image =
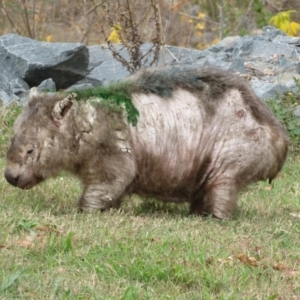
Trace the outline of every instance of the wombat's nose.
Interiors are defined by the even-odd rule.
[[[6,168],[4,175],[7,181],[14,186],[16,186],[19,178],[19,176],[16,176],[10,171],[11,170]]]

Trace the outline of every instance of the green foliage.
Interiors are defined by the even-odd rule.
[[[25,230],[31,232],[34,227],[36,227],[37,224],[34,221],[22,219],[23,220],[18,221],[17,225],[16,226],[14,231],[17,232],[22,231],[20,230]]]
[[[276,116],[280,122],[284,125],[289,135],[293,149],[292,150],[300,151],[300,118],[294,117],[293,112],[296,106],[300,105],[300,79],[294,78],[297,88],[297,92],[295,93],[289,92],[282,95],[279,95],[273,99],[269,100],[267,103],[273,111]]]
[[[134,105],[131,99],[130,92],[133,85],[128,81],[117,83],[113,83],[106,86],[101,86],[91,89],[76,91],[77,99],[81,100],[82,99],[84,100],[93,99],[93,103],[98,102],[95,99],[100,101],[100,103],[105,104],[113,108],[115,106],[123,108],[124,107],[127,113],[128,122],[135,126],[138,121],[139,112]]]
[[[253,4],[253,9],[255,17],[256,24],[257,24],[259,28],[261,28],[269,23],[268,22],[268,21],[271,17],[271,13],[265,6],[261,0],[255,0]]]
[[[0,154],[1,156],[5,156],[6,154],[8,143],[9,138],[12,136],[12,130],[14,122],[16,118],[21,111],[21,108],[16,104],[12,104],[14,105],[4,106],[0,107]]]
[[[291,14],[295,13],[297,11],[293,10],[288,10],[290,11],[284,11],[277,14],[270,19],[269,23],[271,24],[288,34],[288,35],[295,36],[300,32],[300,24],[291,20]]]
[[[71,231],[72,232],[69,232],[67,236],[66,236],[64,240],[62,240],[62,248],[64,252],[67,252],[72,251],[73,247],[72,246],[72,239],[75,234],[75,233]]]
[[[18,270],[17,272],[11,275],[2,282],[0,289],[0,291],[4,291],[12,287],[16,284],[18,279],[24,272],[24,270]]]

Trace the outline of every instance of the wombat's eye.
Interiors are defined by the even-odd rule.
[[[33,149],[29,149],[27,152],[28,156],[29,155],[33,153]]]

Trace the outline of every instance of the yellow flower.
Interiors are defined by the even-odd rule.
[[[205,28],[205,24],[201,22],[200,22],[196,24],[195,29],[199,30],[203,30]]]
[[[300,24],[295,22],[291,22],[290,24],[289,31],[287,33],[292,36],[296,36],[300,31]]]
[[[46,42],[51,42],[52,40],[52,35],[47,35],[46,38]]]
[[[296,22],[291,21],[291,14],[297,12],[294,10],[291,10],[287,11],[281,12],[272,17],[269,21],[270,24],[273,25],[283,31],[289,35],[294,36],[296,36],[300,31],[300,24]]]
[[[207,16],[205,14],[200,12],[198,15],[198,18],[203,19]]]
[[[122,29],[121,25],[119,24],[118,24],[114,25],[114,26],[110,28],[110,34],[108,38],[109,41],[113,43],[121,43],[120,35],[119,33]]]

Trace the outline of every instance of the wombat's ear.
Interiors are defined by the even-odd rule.
[[[29,94],[29,99],[33,97],[38,95],[39,93],[38,89],[36,88],[38,87],[34,87],[30,89]]]
[[[53,117],[55,121],[60,121],[67,113],[72,106],[74,101],[76,97],[76,94],[74,93],[70,94],[67,97],[60,101],[56,103],[52,111],[52,117]]]

